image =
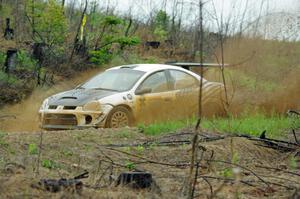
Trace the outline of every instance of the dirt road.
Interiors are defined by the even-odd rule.
[[[13,105],[9,105],[0,110],[0,116],[9,116],[0,118],[0,131],[11,132],[26,132],[30,131],[30,132],[39,130],[38,113],[39,108],[41,105],[44,99],[50,96],[59,92],[65,91],[73,88],[100,72],[103,71],[103,68],[92,69],[84,72],[81,72],[78,76],[68,80],[62,80],[58,83],[49,88],[47,87],[37,88],[32,94],[32,95],[22,102],[18,104]]]

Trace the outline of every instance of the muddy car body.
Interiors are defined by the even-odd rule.
[[[145,123],[189,117],[196,114],[198,109],[199,86],[201,77],[195,73],[180,67],[170,65],[154,64],[137,64],[135,65],[127,65],[111,68],[95,76],[85,83],[71,90],[57,94],[45,99],[39,111],[41,127],[45,129],[68,129],[90,127],[109,127],[114,128],[133,125],[140,123]],[[222,84],[208,81],[203,78],[203,107],[211,106],[215,107],[219,106]]]

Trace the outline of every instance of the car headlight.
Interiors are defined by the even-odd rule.
[[[97,101],[93,101],[89,102],[83,106],[83,110],[86,111],[99,111],[101,110],[101,106],[99,102]]]
[[[49,102],[49,100],[47,99],[45,99],[42,104],[39,110],[42,111],[48,108]]]

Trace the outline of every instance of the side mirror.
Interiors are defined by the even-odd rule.
[[[138,95],[143,95],[144,94],[151,93],[152,89],[150,88],[142,88],[144,89],[140,89],[136,90],[135,94]]]

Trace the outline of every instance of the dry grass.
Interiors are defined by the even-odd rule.
[[[189,167],[182,167],[166,166],[149,162],[149,160],[162,163],[177,164],[188,163],[190,158],[190,145],[182,145],[175,147],[159,146],[155,144],[161,140],[171,140],[190,139],[190,134],[172,136],[172,134],[156,137],[149,136],[139,133],[137,129],[125,129],[116,130],[106,129],[92,129],[76,131],[44,132],[44,140],[41,153],[40,174],[36,176],[37,156],[33,146],[39,144],[39,133],[15,133],[3,134],[1,138],[3,144],[0,145],[0,189],[1,197],[20,198],[43,198],[47,197],[56,198],[64,197],[69,198],[79,197],[88,198],[180,198],[187,173]],[[253,141],[242,138],[227,138],[225,139],[201,144],[208,150],[204,153],[204,159],[209,159],[214,152],[213,160],[220,160],[239,164],[254,171],[265,180],[288,186],[299,186],[300,176],[288,175],[278,171],[275,176],[274,171],[256,168],[255,165],[285,168],[286,171],[296,171],[290,164],[290,155],[280,153],[275,150],[259,146]],[[226,163],[201,161],[200,175],[205,176],[236,179],[237,182],[225,183],[221,180],[208,179],[213,186],[214,191],[222,187],[217,194],[217,198],[236,198],[237,194],[243,198],[276,198],[280,196],[287,197],[294,191],[270,184],[273,191],[268,193],[267,187],[247,170],[242,169],[236,174],[231,170],[237,167]],[[127,188],[117,187],[109,183],[110,169],[111,165],[105,155],[109,156],[118,166],[114,165],[112,175],[116,176],[123,171],[127,171],[134,168],[140,170],[151,172],[157,184],[161,190],[155,189],[148,191],[137,191]],[[84,184],[91,187],[100,186],[101,188],[96,189],[84,187],[82,195],[66,191],[54,194],[31,187],[31,184],[35,184],[42,178],[70,178],[85,171],[90,171],[90,177],[83,180]],[[208,184],[200,178],[197,185],[197,193],[201,199],[209,195]],[[147,147],[142,146],[108,147],[107,144],[135,144],[142,143],[147,140],[157,140]],[[252,181],[257,187],[250,187],[240,183],[238,179]],[[143,160],[134,156],[118,152],[119,150],[145,158]],[[47,160],[54,165],[50,167],[42,162]],[[14,163],[13,167],[9,167],[9,163]],[[289,180],[275,179],[279,177]],[[190,132],[186,128],[185,133]],[[103,178],[99,179],[104,174]]]

